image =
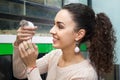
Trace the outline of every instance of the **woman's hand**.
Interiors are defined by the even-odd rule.
[[[28,41],[24,41],[20,43],[19,48],[20,56],[23,62],[26,66],[26,67],[30,67],[28,68],[36,66],[36,60],[38,56],[38,50],[37,46],[33,43],[32,42],[31,40],[26,40]]]
[[[14,43],[15,46],[19,46],[20,43],[27,40],[31,39],[35,33],[35,32],[37,28],[37,26],[33,27],[25,26],[21,26],[17,31],[16,41]]]

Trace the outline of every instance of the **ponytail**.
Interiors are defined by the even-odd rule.
[[[114,31],[112,27],[112,25],[109,18],[103,13],[97,14],[95,18],[95,14],[93,10],[89,7],[85,5],[78,3],[72,3],[70,4],[66,5],[61,9],[65,9],[69,11],[72,16],[72,19],[75,21],[76,25],[75,31],[79,31],[80,29],[84,29],[86,31],[85,35],[80,41],[80,43],[88,42],[88,45],[87,46],[90,54],[89,55],[90,58],[92,63],[96,68],[97,71],[104,72],[106,73],[111,71],[113,66],[114,58],[114,48],[116,40],[115,36],[114,35]]]
[[[96,15],[96,24],[93,37],[91,38],[90,43],[89,51],[90,55],[90,59],[93,64],[94,65],[95,65],[97,72],[103,72],[107,73],[111,71],[113,67],[114,59],[114,48],[116,40],[116,37],[114,35],[114,31],[111,23],[109,18],[103,13],[100,13]]]

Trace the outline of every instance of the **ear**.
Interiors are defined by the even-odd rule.
[[[84,37],[86,32],[85,29],[81,29],[76,33],[76,37],[75,40],[78,41],[82,39]]]

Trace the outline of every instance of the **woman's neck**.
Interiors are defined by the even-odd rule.
[[[67,66],[78,63],[84,60],[84,58],[82,54],[80,53],[75,53],[74,50],[62,50],[63,53],[59,61],[58,66],[63,67]]]

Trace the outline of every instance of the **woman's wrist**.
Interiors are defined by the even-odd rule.
[[[27,74],[29,74],[36,68],[38,67],[36,65],[32,67],[27,67]]]

